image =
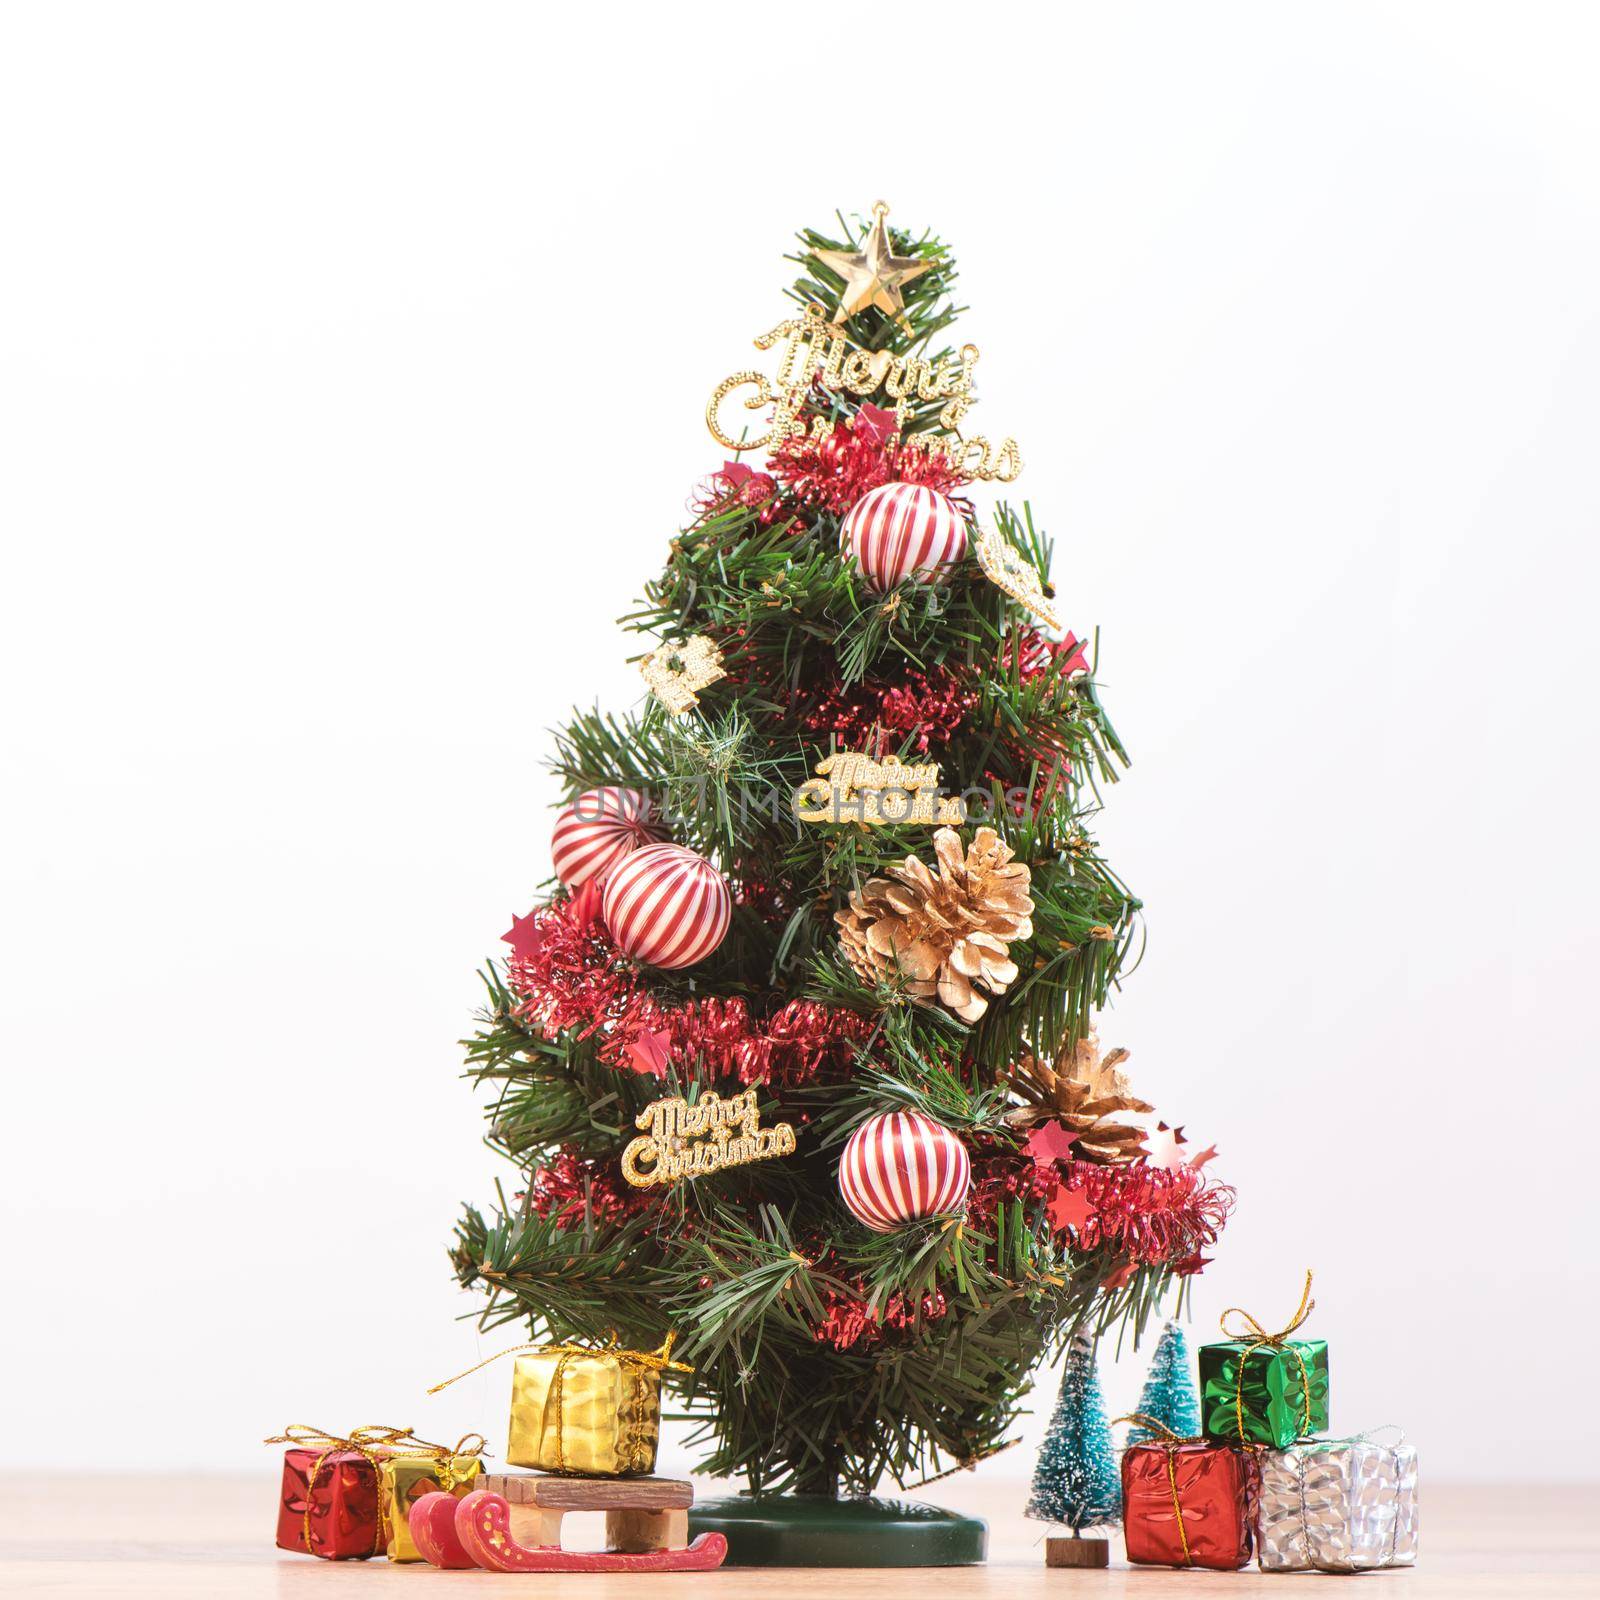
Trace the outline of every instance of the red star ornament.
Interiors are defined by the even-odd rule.
[[[899,421],[895,412],[865,402],[859,409],[852,425],[852,431],[855,436],[877,444],[884,444],[893,438],[899,430]]]
[[[1180,1147],[1185,1143],[1182,1127],[1169,1128],[1167,1124],[1160,1122],[1155,1133],[1150,1136],[1147,1146],[1146,1164],[1151,1168],[1173,1170],[1183,1167],[1187,1159]]]
[[[646,1029],[629,1042],[627,1048],[628,1061],[632,1070],[643,1075],[652,1075],[658,1078],[665,1078],[670,1054],[670,1034],[666,1029],[654,1030]]]
[[[1069,629],[1065,639],[1056,650],[1057,660],[1064,659],[1066,664],[1060,669],[1063,676],[1069,677],[1078,673],[1088,673],[1089,665],[1081,643]]]
[[[1104,1279],[1101,1286],[1102,1290],[1113,1290],[1122,1286],[1133,1276],[1136,1267],[1131,1263],[1126,1263],[1117,1268]]]
[[[1054,1196],[1045,1208],[1047,1217],[1056,1232],[1064,1232],[1070,1227],[1080,1232],[1095,1213],[1092,1205],[1081,1191],[1068,1189],[1065,1185],[1059,1185]]]
[[[530,959],[537,954],[543,935],[537,924],[538,911],[534,911],[523,917],[513,916],[511,929],[500,937],[510,945],[512,958]]]
[[[1079,1135],[1067,1131],[1059,1122],[1050,1122],[1036,1128],[1029,1134],[1026,1142],[1029,1155],[1037,1168],[1046,1168],[1056,1161],[1070,1158],[1071,1147],[1076,1141]]]

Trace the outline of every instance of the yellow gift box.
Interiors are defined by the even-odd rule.
[[[478,1453],[485,1446],[481,1435],[471,1435],[460,1441],[454,1450],[441,1446],[428,1446],[418,1452],[401,1445],[401,1453],[382,1462],[379,1474],[380,1507],[387,1536],[386,1555],[392,1562],[415,1562],[423,1559],[411,1535],[408,1516],[412,1505],[426,1493],[443,1492],[461,1498],[471,1491],[484,1467]]]
[[[571,1344],[514,1347],[492,1358],[515,1353],[507,1461],[511,1465],[554,1473],[591,1476],[623,1476],[649,1473],[654,1470],[660,1434],[660,1383],[663,1370],[691,1372],[693,1367],[669,1359],[674,1337],[670,1334],[656,1353],[620,1348],[614,1340],[602,1346]],[[430,1393],[458,1380],[452,1377]]]

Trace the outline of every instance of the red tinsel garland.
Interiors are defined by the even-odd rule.
[[[776,492],[776,481],[769,474],[756,471],[742,461],[726,461],[721,468],[709,475],[699,488],[691,505],[700,521],[740,505],[751,508],[768,507],[769,512]],[[763,524],[771,519],[763,513]]]
[[[972,1163],[972,1183],[966,1213],[968,1223],[984,1231],[992,1227],[995,1214],[1001,1204],[1020,1197],[1025,1204],[1044,1201],[1054,1190],[1055,1180],[1049,1169],[1036,1166],[1031,1160],[1009,1153],[987,1155],[975,1154]]]
[[[944,1294],[937,1290],[921,1298],[920,1307],[899,1294],[890,1296],[879,1312],[872,1310],[867,1300],[858,1295],[844,1295],[829,1290],[825,1296],[827,1315],[814,1331],[816,1340],[844,1352],[863,1342],[870,1348],[882,1343],[887,1332],[901,1332],[913,1327],[920,1322],[938,1321],[946,1315],[948,1307]]]
[[[823,1076],[847,1076],[857,1047],[871,1035],[874,1025],[870,1018],[810,1001],[790,1001],[765,1020],[755,1018],[747,1001],[740,997],[710,997],[668,1008],[649,1002],[622,1026],[668,1033],[670,1054],[681,1061],[696,1062],[713,1077],[735,1077],[745,1084],[799,1085]],[[612,1060],[626,1050],[625,1038],[603,1044],[600,1055]]]
[[[907,744],[918,755],[949,743],[965,728],[981,697],[976,687],[949,669],[941,667],[926,672],[910,668],[900,682],[829,685],[800,719],[802,727],[820,740],[831,738],[839,748],[860,750],[877,760]],[[1030,683],[1047,674],[1074,675],[1088,670],[1081,643],[1071,634],[1055,642],[1031,627],[1013,636],[1002,657],[1003,671],[1015,660],[1022,681]],[[1009,738],[1007,744],[1023,765],[1038,759],[1041,771],[1034,803],[1036,810],[1065,788],[1071,775],[1063,751],[1042,740],[1031,748]],[[984,773],[985,782],[998,781],[996,773]]]
[[[865,494],[887,482],[896,481],[919,484],[948,495],[968,481],[958,473],[944,453],[927,449],[914,440],[899,437],[895,413],[865,404],[853,419],[843,420],[826,437],[790,439],[769,453],[768,472],[802,508],[842,515]]]
[[[1021,784],[1008,783],[992,768],[986,768],[983,775],[985,788],[1001,787],[1005,805],[1012,816],[1021,819],[1027,816],[1038,818],[1056,798],[1067,791],[1073,772],[1072,764],[1059,754],[1051,756],[1047,751],[1037,751],[1030,754],[1012,746],[1012,754],[1019,764],[1036,759],[1040,761],[1039,775],[1030,792]]]
[[[929,674],[912,668],[899,683],[829,687],[801,718],[802,726],[821,741],[832,737],[839,748],[861,751],[878,760],[903,746],[910,735],[910,748],[920,754],[948,743],[961,730],[978,700],[978,694],[945,668],[937,668]]]
[[[1090,671],[1083,644],[1069,631],[1065,640],[1055,641],[1031,626],[1026,626],[1011,634],[1001,652],[1001,668],[1006,671],[1015,660],[1022,681],[1030,682],[1047,673],[1069,676]]]
[[[738,1071],[744,1083],[802,1084],[823,1075],[842,1076],[851,1070],[856,1049],[872,1035],[875,1025],[871,1018],[850,1011],[831,1008],[809,1001],[792,1001],[781,1008],[741,1048]]]
[[[744,1083],[801,1084],[822,1075],[843,1075],[850,1072],[855,1049],[873,1033],[871,1018],[809,1001],[790,1001],[767,1018],[758,1018],[743,997],[712,997],[665,1006],[643,988],[637,969],[624,958],[597,924],[583,925],[581,911],[570,898],[533,913],[535,932],[525,954],[510,957],[507,968],[508,984],[517,997],[515,1016],[551,1037],[570,1028],[580,1039],[600,1034],[599,1058],[619,1068],[638,1068],[629,1048],[645,1034],[666,1034],[668,1054],[685,1062],[696,1062],[712,1077],[735,1077]]]
[[[1132,1265],[1179,1264],[1215,1243],[1235,1201],[1232,1188],[1209,1181],[1202,1170],[1187,1166],[1166,1170],[1138,1164],[1112,1166],[1078,1160],[1042,1166],[1007,1152],[977,1158],[967,1210],[968,1222],[979,1228],[989,1228],[1000,1205],[1018,1197],[1029,1207],[1046,1201],[1059,1185],[1084,1192],[1095,1213],[1076,1233],[1079,1247],[1087,1252],[1109,1243]]]
[[[1135,1265],[1181,1262],[1216,1242],[1236,1198],[1231,1187],[1210,1182],[1201,1170],[1188,1166],[1168,1169],[1145,1166],[1106,1166],[1083,1161],[1067,1161],[1061,1166],[1061,1181],[1068,1190],[1082,1191],[1095,1212],[1078,1232],[1080,1248],[1091,1251],[1106,1243]]]
[[[541,1217],[552,1217],[564,1226],[582,1225],[587,1210],[598,1221],[618,1223],[652,1203],[645,1194],[617,1182],[615,1162],[603,1162],[581,1156],[570,1150],[562,1150],[535,1169],[527,1198],[530,1208]]]
[[[518,997],[515,1016],[550,1037],[572,1029],[580,1039],[618,1025],[632,1014],[643,998],[636,971],[596,922],[585,921],[579,905],[571,897],[532,913],[535,931],[523,954],[514,954],[507,960],[507,982]]]

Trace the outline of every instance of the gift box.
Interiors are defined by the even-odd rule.
[[[399,1430],[359,1429],[347,1438],[296,1425],[267,1443],[286,1443],[275,1541],[279,1548],[330,1560],[367,1559],[382,1552],[386,1543],[378,1474],[388,1451],[374,1440],[380,1436],[395,1436]]]
[[[1198,1355],[1203,1431],[1209,1439],[1260,1444],[1282,1449],[1297,1439],[1329,1427],[1328,1349],[1324,1340],[1288,1341],[1275,1345],[1235,1340],[1201,1346]]]
[[[1299,1309],[1284,1329],[1269,1333],[1255,1318],[1236,1307],[1223,1314],[1221,1331],[1230,1336],[1223,1342],[1203,1345],[1198,1352],[1202,1429],[1207,1438],[1239,1444],[1260,1444],[1279,1449],[1329,1426],[1328,1349],[1325,1341],[1289,1339],[1315,1307],[1310,1297],[1311,1275],[1308,1271]]]
[[[512,1347],[431,1388],[432,1394],[506,1355],[515,1355],[507,1461],[512,1465],[554,1473],[589,1476],[646,1475],[654,1470],[660,1430],[660,1383],[663,1370],[691,1372],[693,1367],[669,1359],[674,1337],[670,1334],[656,1353],[621,1348],[614,1342],[601,1346],[570,1344]]]
[[[1315,1570],[1345,1572],[1415,1564],[1418,1539],[1417,1454],[1409,1444],[1384,1445],[1366,1435],[1344,1440],[1303,1440],[1281,1450],[1260,1453],[1259,1565],[1265,1571]]]
[[[427,1446],[417,1453],[402,1445],[397,1454],[382,1461],[379,1473],[380,1510],[387,1533],[386,1555],[393,1562],[410,1562],[424,1560],[412,1537],[408,1515],[413,1504],[425,1494],[439,1491],[461,1499],[475,1488],[484,1465],[476,1451],[484,1448],[481,1436],[474,1435],[461,1441],[453,1451],[445,1447]]]
[[[1123,1519],[1126,1559],[1131,1563],[1235,1570],[1250,1562],[1256,1502],[1257,1469],[1251,1452],[1198,1439],[1157,1439],[1127,1447],[1122,1458]]]
[[[507,1461],[513,1465],[558,1473],[619,1476],[653,1472],[660,1434],[660,1377],[670,1343],[661,1354],[559,1345],[518,1355],[514,1363]]]

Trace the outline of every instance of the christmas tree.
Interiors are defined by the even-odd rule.
[[[1120,1481],[1100,1386],[1093,1344],[1087,1336],[1078,1336],[1069,1347],[1056,1407],[1039,1455],[1026,1514],[1036,1519],[1066,1525],[1076,1535],[1086,1528],[1115,1523],[1121,1512]]]
[[[706,418],[728,459],[702,480],[690,518],[622,626],[642,636],[642,703],[625,712],[576,711],[554,739],[565,803],[554,824],[555,877],[505,936],[511,951],[484,971],[487,1000],[467,1066],[487,1094],[488,1141],[523,1177],[511,1199],[463,1214],[452,1258],[461,1283],[484,1292],[483,1325],[524,1320],[535,1338],[619,1337],[642,1349],[673,1330],[693,1377],[668,1374],[699,1427],[702,1469],[769,1492],[860,1493],[976,1459],[1004,1442],[1035,1365],[1057,1353],[1074,1326],[1141,1325],[1217,1236],[1229,1195],[1178,1152],[1149,1156],[1120,1052],[1099,1056],[1091,1025],[1139,940],[1139,902],[1098,852],[1091,830],[1101,795],[1128,760],[1096,687],[1095,652],[1065,630],[1047,579],[1051,547],[1027,505],[979,503],[1021,469],[1019,446],[972,430],[975,347],[952,347],[957,264],[938,238],[892,230],[881,207],[868,220],[798,235],[788,314],[757,340],[759,366],[719,385]]]
[[[1162,1424],[1180,1438],[1195,1438],[1200,1432],[1200,1408],[1187,1343],[1180,1327],[1175,1323],[1167,1323],[1159,1339],[1136,1410],[1139,1414]],[[1128,1444],[1141,1443],[1152,1437],[1152,1431],[1136,1425],[1129,1431]]]

